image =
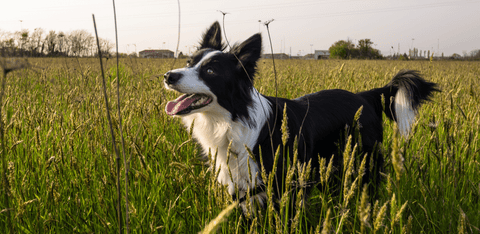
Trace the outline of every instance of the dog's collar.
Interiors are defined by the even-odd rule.
[[[259,194],[263,192],[265,192],[265,186],[263,185],[258,185],[260,186],[256,186],[253,190],[250,190],[250,197],[252,197]],[[246,193],[243,197],[239,198],[237,197],[237,193],[234,193],[232,196],[232,200],[235,201],[239,201],[237,202],[241,203],[245,201],[246,201],[247,197]]]

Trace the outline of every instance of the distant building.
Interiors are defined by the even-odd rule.
[[[174,58],[174,52],[169,50],[144,50],[139,52],[139,57],[144,58]]]
[[[284,53],[274,53],[273,56],[274,59],[289,59],[290,57],[290,56]],[[263,57],[265,59],[270,59],[272,58],[272,54],[263,54],[262,58]]]
[[[315,59],[314,54],[308,54],[304,55],[301,59],[306,60],[311,60]]]
[[[330,54],[328,50],[315,50],[314,57],[316,59],[328,59]]]

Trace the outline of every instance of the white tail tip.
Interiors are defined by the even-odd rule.
[[[400,132],[404,137],[408,137],[410,133],[411,128],[415,120],[416,112],[413,108],[411,103],[412,103],[408,96],[407,90],[404,88],[400,88],[397,92],[395,99],[395,104],[396,120]]]

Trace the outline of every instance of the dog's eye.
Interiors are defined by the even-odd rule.
[[[209,68],[205,71],[210,75],[214,74],[214,73],[213,69]]]

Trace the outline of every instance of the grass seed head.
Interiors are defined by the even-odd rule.
[[[349,134],[343,155],[343,160],[344,158],[343,165],[343,172],[345,175],[346,166],[347,166],[350,159],[351,153],[352,136],[350,135]]]
[[[402,234],[407,234],[412,233],[412,227],[413,217],[410,215],[408,218],[407,222],[402,229]]]
[[[322,185],[325,185],[326,179],[326,159],[322,157],[321,158],[319,154],[319,167],[320,181]]]
[[[349,189],[347,186],[347,190],[344,190],[344,204],[343,206],[346,210],[349,203],[349,202],[353,197],[355,193],[359,179],[359,177],[357,177],[351,185],[351,186]]]
[[[354,120],[353,120],[356,127],[359,123],[359,119],[363,111],[363,104],[357,111],[354,116]]]
[[[285,103],[284,105],[283,116],[281,128],[282,136],[282,142],[284,146],[285,146],[287,142],[289,137],[288,120],[287,114],[286,112],[287,108],[287,104]]]
[[[303,202],[304,189],[302,189],[300,188],[297,194],[296,198],[295,211],[295,215],[292,222],[292,233],[296,230],[299,224],[300,218],[303,214],[302,210],[303,206],[302,205],[304,201]]]
[[[393,167],[395,171],[397,181],[399,181],[401,177],[404,170],[404,159],[400,151],[400,141],[399,130],[397,124],[394,124],[394,133],[392,143],[392,161]]]
[[[327,211],[323,224],[323,226],[321,234],[326,234],[330,233],[330,231],[332,228],[331,217],[330,219],[331,214],[331,210],[330,207]]]
[[[391,204],[390,207],[391,226],[392,227],[394,226],[395,220],[395,216],[397,209],[397,205],[395,193],[393,193],[390,203]]]
[[[387,209],[387,204],[388,206],[389,201],[386,201],[382,207],[380,209],[376,215],[374,223],[374,233],[377,233],[380,229],[380,228],[384,226],[384,222],[383,224],[385,218]]]
[[[395,216],[394,221],[395,219],[395,223],[397,223],[401,220],[402,216],[403,213],[408,203],[408,201],[406,201],[398,211],[396,215]]]
[[[199,233],[205,234],[209,234],[215,232],[220,226],[220,224],[224,222],[229,215],[238,204],[238,202],[236,202],[230,205],[220,212],[220,214],[214,219],[205,227],[203,231],[202,231]]]
[[[368,190],[368,185],[364,185],[360,200],[360,213],[361,229],[361,233],[365,233],[365,227],[371,228],[370,220],[370,216],[371,204],[367,201],[369,201]]]
[[[334,155],[331,156],[333,157],[331,157],[328,165],[327,168],[325,175],[325,183],[328,183],[329,178],[332,173],[333,169]]]

